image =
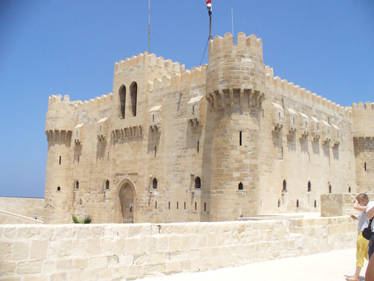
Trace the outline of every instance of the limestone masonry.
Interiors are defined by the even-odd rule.
[[[160,222],[237,220],[257,215],[292,212],[320,211],[320,195],[326,193],[351,193],[374,190],[374,102],[343,107],[278,77],[274,77],[272,68],[263,64],[262,41],[253,35],[248,37],[239,32],[236,45],[231,33],[209,41],[209,64],[187,70],[178,63],[146,53],[115,63],[113,93],[86,101],[70,101],[68,96],[50,96],[46,125],[48,147],[45,199],[45,223],[71,223],[71,213],[79,216],[90,215],[95,223],[114,222]]]

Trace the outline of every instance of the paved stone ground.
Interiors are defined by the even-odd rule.
[[[347,249],[345,250],[333,251],[325,253],[300,257],[275,260],[256,263],[238,267],[225,268],[212,271],[192,273],[183,273],[165,276],[149,277],[138,280],[147,281],[215,281],[219,280],[242,281],[314,281],[344,281],[346,275],[353,274],[355,267],[355,249]],[[367,262],[361,272],[361,280],[364,281],[364,275],[366,270]]]

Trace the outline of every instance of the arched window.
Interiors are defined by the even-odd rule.
[[[57,188],[57,191],[61,191],[61,187],[59,185]]]
[[[195,188],[199,188],[200,190],[201,186],[201,181],[200,177],[196,177],[195,180]]]
[[[348,192],[351,193],[351,187],[349,185],[348,190]]]
[[[120,107],[120,116],[123,120],[125,117],[126,101],[126,87],[123,85],[122,85],[119,91]]]
[[[311,192],[311,183],[312,182],[308,181],[308,187],[307,191],[310,192]]]
[[[110,186],[110,184],[109,180],[106,180],[105,185],[105,189],[108,190],[109,190]]]
[[[241,181],[238,185],[238,190],[243,190],[243,184]]]
[[[152,183],[153,189],[157,189],[158,182],[156,178],[154,178]]]
[[[74,187],[75,185],[75,190],[78,190],[79,188],[79,181],[77,181],[79,180],[75,181]]]
[[[131,97],[132,114],[134,116],[136,116],[137,110],[137,83],[135,82],[133,82],[130,87]]]
[[[283,183],[282,192],[287,192],[287,183],[285,179],[284,179]]]

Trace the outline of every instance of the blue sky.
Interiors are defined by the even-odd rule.
[[[86,100],[112,91],[113,68],[116,61],[144,52],[147,48],[147,0],[82,0],[78,1],[36,0],[0,0],[0,84],[1,108],[0,169],[1,173],[0,196],[21,196],[44,197],[47,143],[44,131],[45,117],[49,96],[58,93],[70,95],[71,99]],[[234,9],[235,33],[241,31],[247,34],[255,34],[263,40],[264,52],[264,62],[274,68],[275,74],[344,106],[350,106],[353,102],[374,100],[374,0],[239,0],[235,1],[213,0],[213,35],[221,35],[232,30],[230,9]],[[199,65],[208,34],[208,18],[204,0],[152,0],[152,29],[151,52],[184,64],[189,68]]]

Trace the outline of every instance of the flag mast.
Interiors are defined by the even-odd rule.
[[[148,0],[148,53],[150,53],[150,44],[151,28],[151,0]]]

